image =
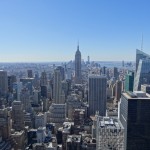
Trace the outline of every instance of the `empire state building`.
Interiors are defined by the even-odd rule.
[[[82,80],[81,75],[81,52],[79,50],[79,46],[78,44],[77,49],[75,56],[75,83],[77,84],[81,84],[81,78]]]

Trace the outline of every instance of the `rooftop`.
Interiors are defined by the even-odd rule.
[[[150,85],[148,84],[143,84],[140,86],[150,87]]]
[[[123,127],[121,123],[120,122],[117,117],[103,117],[99,116],[98,120],[99,122],[99,126],[100,128],[115,129],[123,129]]]
[[[67,142],[81,142],[81,135],[68,135],[67,140]]]
[[[10,135],[15,136],[20,136],[24,134],[24,131],[22,129],[19,133],[19,131],[16,131],[12,134]]]
[[[122,95],[129,99],[142,99],[140,98],[145,99],[149,99],[150,101],[150,94],[146,93],[142,91],[135,91],[133,92],[128,92],[122,93]]]
[[[96,74],[91,74],[90,73],[89,78],[105,78],[107,77],[102,75]]]

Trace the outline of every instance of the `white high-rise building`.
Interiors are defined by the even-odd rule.
[[[112,149],[119,150],[124,150],[124,146],[125,136],[124,128],[122,124],[121,123],[118,118],[102,117],[98,116],[96,122],[96,150],[108,150]]]
[[[107,92],[107,80],[105,76],[95,75],[91,75],[89,76],[88,87],[88,100],[89,108],[88,112],[89,116],[91,115],[95,115],[95,112],[98,111],[99,111],[100,116],[105,116],[106,112],[106,106],[107,94],[106,90]]]

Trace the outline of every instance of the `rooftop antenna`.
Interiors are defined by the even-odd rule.
[[[141,47],[141,51],[143,51],[143,34],[142,32],[142,36]]]
[[[79,39],[77,45],[77,50],[79,50]]]

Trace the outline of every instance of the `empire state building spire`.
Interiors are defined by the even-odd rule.
[[[77,46],[77,51],[79,51],[79,40]]]
[[[81,53],[79,49],[79,44],[78,42],[77,49],[77,50],[75,54],[75,82],[76,84],[80,84],[81,82],[81,78],[82,80],[81,75]]]

